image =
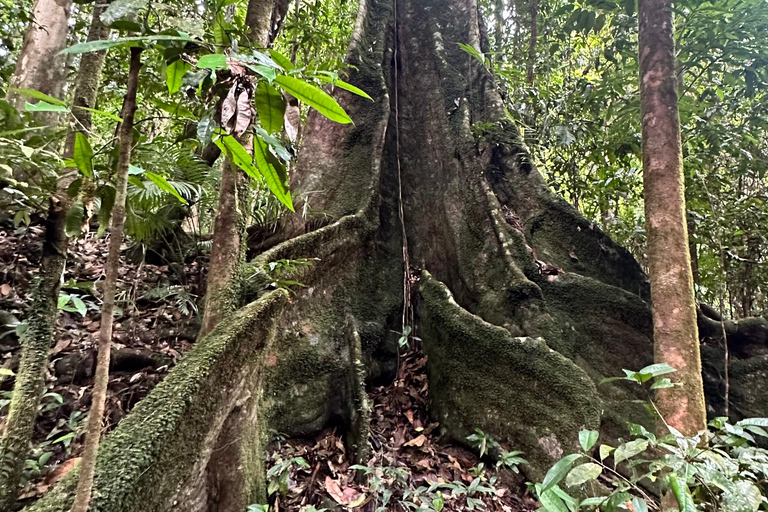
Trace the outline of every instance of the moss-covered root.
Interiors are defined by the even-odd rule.
[[[218,486],[217,482],[205,478],[207,465],[224,427],[225,420],[248,392],[257,396],[259,391],[246,389],[262,361],[262,357],[275,335],[276,323],[289,295],[283,290],[277,290],[246,306],[197,343],[195,347],[172,371],[103,442],[97,460],[94,492],[90,510],[94,512],[137,512],[179,510],[182,504],[185,512],[207,510],[208,486]],[[74,471],[41,500],[24,510],[28,512],[66,512],[72,506],[78,471]]]
[[[353,454],[353,460],[355,464],[366,464],[370,451],[368,440],[370,432],[371,406],[365,387],[366,370],[363,361],[363,354],[361,341],[356,320],[348,314],[346,325],[351,361],[349,375],[350,399],[349,407],[350,429],[348,436],[348,442]]]
[[[601,401],[593,384],[586,374],[570,360],[552,350],[540,339],[514,337],[505,329],[488,323],[460,307],[454,300],[449,290],[425,271],[420,282],[418,304],[423,344],[428,360],[431,402],[431,411],[449,437],[461,442],[477,427],[508,443],[512,448],[522,450],[530,464],[524,468],[529,478],[541,478],[548,467],[564,454],[577,448],[578,431],[583,428],[597,429],[599,422]]]

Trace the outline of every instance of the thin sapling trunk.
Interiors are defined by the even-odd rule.
[[[95,463],[101,436],[102,422],[106,399],[116,290],[120,259],[120,251],[126,214],[127,181],[131,155],[132,140],[142,48],[132,47],[131,52],[127,89],[122,110],[122,122],[119,132],[119,148],[116,196],[111,219],[109,249],[105,266],[105,276],[101,323],[99,335],[97,363],[91,408],[87,425],[85,446],[74,505],[71,512],[87,512],[93,485]]]

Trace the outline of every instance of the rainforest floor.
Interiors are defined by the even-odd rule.
[[[480,460],[475,452],[440,440],[438,424],[431,422],[428,414],[429,392],[425,358],[416,340],[404,349],[394,381],[368,389],[372,406],[370,443],[372,449],[364,471],[351,463],[342,426],[330,428],[313,437],[288,439],[276,432],[269,448],[268,475],[271,511],[350,510],[406,510],[420,506],[436,506],[439,499],[444,510],[530,511],[538,507],[525,493],[523,477],[507,468],[497,470],[491,460]],[[113,429],[138,401],[145,397],[193,345],[199,325],[197,304],[204,295],[206,251],[195,249],[176,261],[165,261],[155,253],[146,258],[140,248],[124,247],[120,269],[119,306],[114,328],[105,431]],[[51,347],[46,382],[47,389],[34,430],[33,448],[27,460],[19,507],[37,500],[75,466],[81,454],[85,422],[90,406],[100,317],[101,289],[108,240],[93,232],[71,242],[62,291],[55,346]],[[34,223],[30,226],[0,225],[0,366],[15,371],[20,357],[19,335],[27,314],[42,249],[43,226]],[[0,376],[0,432],[4,426],[14,378]]]

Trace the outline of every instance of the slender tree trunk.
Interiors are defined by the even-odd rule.
[[[534,80],[534,68],[536,55],[537,33],[538,11],[539,0],[529,0],[530,26],[530,36],[527,63],[527,84],[533,84]]]
[[[72,512],[87,512],[92,490],[96,457],[100,441],[103,414],[106,400],[116,290],[120,259],[120,249],[123,237],[128,172],[130,164],[135,113],[142,48],[134,47],[131,52],[127,89],[121,113],[123,119],[119,132],[119,152],[115,202],[111,219],[109,249],[105,266],[105,275],[101,322],[99,335],[97,363],[91,408],[88,419],[85,446],[80,472],[76,496]]]
[[[296,58],[296,53],[298,45],[298,25],[300,18],[300,4],[301,0],[295,0],[294,5],[294,26],[291,47],[291,57],[290,55],[291,62],[295,64]]]
[[[199,335],[203,336],[211,331],[222,318],[234,310],[238,305],[235,299],[239,280],[238,273],[244,260],[245,221],[242,210],[247,189],[246,175],[227,157],[222,172],[219,193],[219,202],[215,220],[203,318]],[[250,0],[247,11],[246,23],[249,27],[253,45],[265,47],[269,44],[273,0]],[[250,153],[252,149],[252,136],[248,132],[238,140]]]
[[[699,344],[685,208],[683,172],[676,88],[672,13],[670,0],[639,0],[639,41],[645,207],[648,238],[648,253],[654,332],[654,356],[657,363],[667,363],[677,370],[674,378],[681,386],[657,391],[657,402],[660,411],[668,423],[686,435],[692,435],[706,427],[706,421]]]
[[[249,0],[246,15],[246,24],[250,33],[252,43],[261,47],[265,47],[269,44],[272,15],[275,4],[275,0]]]
[[[65,56],[59,54],[66,44],[69,17],[72,0],[37,0],[33,9],[32,19],[25,35],[22,48],[18,58],[15,71],[11,79],[11,87],[37,90],[52,96],[58,96],[61,92],[65,78]],[[18,110],[22,112],[25,100],[23,95],[10,91],[6,99]],[[55,114],[42,113],[35,116],[42,121],[48,121],[55,118]]]
[[[15,500],[20,476],[32,436],[38,406],[44,390],[45,370],[48,360],[48,351],[54,339],[56,319],[58,315],[58,298],[61,280],[66,264],[68,240],[65,230],[65,220],[72,201],[67,193],[67,189],[78,172],[71,168],[65,170],[57,185],[57,192],[51,198],[46,222],[38,285],[34,289],[28,322],[29,326],[22,338],[22,355],[16,380],[4,437],[0,450],[0,509],[7,511]],[[75,118],[67,137],[63,156],[70,159],[73,154],[76,131],[89,131],[91,126],[91,112],[76,107],[93,107],[95,103],[105,52],[94,52],[82,55],[76,84],[72,111]],[[109,31],[99,22],[103,7],[95,6],[88,41],[105,39]]]
[[[495,23],[494,32],[494,49],[495,53],[494,57],[494,61],[498,66],[502,61],[502,53],[503,49],[505,28],[504,17],[504,12],[505,8],[503,0],[496,0],[494,7],[494,19]]]

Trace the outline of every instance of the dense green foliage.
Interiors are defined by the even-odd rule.
[[[547,512],[576,512],[581,509],[618,510],[630,503],[634,512],[643,512],[661,507],[656,495],[657,485],[674,496],[681,512],[693,512],[697,510],[720,510],[724,512],[756,512],[765,507],[766,501],[762,487],[768,474],[768,453],[756,439],[768,437],[763,427],[768,426],[768,418],[750,418],[731,424],[723,417],[712,420],[708,429],[688,438],[658,416],[666,435],[657,435],[638,424],[629,424],[631,438],[614,447],[607,444],[598,444],[599,436],[597,431],[583,430],[578,434],[582,452],[567,455],[552,466],[541,483],[530,484]],[[654,364],[636,372],[624,370],[626,376],[607,380],[624,380],[645,387],[647,391],[674,386],[666,375],[676,370],[664,364]],[[658,411],[650,398],[647,405],[655,415]],[[590,497],[578,499],[585,494]]]

